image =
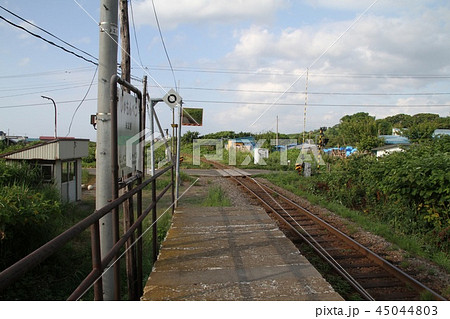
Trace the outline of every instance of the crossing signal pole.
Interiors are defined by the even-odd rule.
[[[112,197],[112,181],[111,167],[112,163],[111,144],[110,82],[112,76],[117,74],[118,28],[118,0],[100,0],[100,7],[99,64],[98,79],[97,131],[96,165],[96,210],[104,207]],[[112,229],[113,222],[111,212],[103,217],[100,221],[101,256],[104,257],[113,245],[113,233]],[[114,300],[114,271],[107,271],[103,276],[102,280],[104,300]]]

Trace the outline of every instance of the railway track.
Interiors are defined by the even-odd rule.
[[[413,278],[381,257],[360,244],[334,227],[283,195],[247,176],[228,176],[244,191],[259,202],[263,207],[293,234],[307,244],[358,292],[365,300],[411,301],[426,299],[442,300],[446,299]],[[217,168],[222,169],[229,168],[221,164],[213,163]]]
[[[272,213],[281,222],[289,228],[291,232],[298,236],[306,243],[324,260],[328,263],[364,298],[368,300],[402,300],[406,301],[419,300],[426,296],[436,300],[447,300],[378,255],[363,246],[348,236],[291,200],[268,187],[256,182],[253,178],[243,177],[230,177],[247,193],[259,201],[268,212]]]

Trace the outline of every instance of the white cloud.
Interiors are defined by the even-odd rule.
[[[270,20],[278,8],[285,7],[285,0],[186,0],[154,0],[159,19],[165,28],[172,28],[185,23],[193,24],[210,23],[230,23],[238,21],[251,19],[261,21]],[[153,9],[151,0],[145,0],[133,4],[135,20],[138,25],[148,24],[155,25]]]
[[[437,96],[427,99],[418,99],[414,97],[414,92],[433,92],[447,91],[448,80],[411,77],[392,77],[392,75],[448,75],[450,64],[448,57],[450,50],[450,8],[428,8],[419,14],[405,15],[369,15],[364,17],[334,45],[329,47],[351,24],[352,20],[340,21],[326,21],[314,26],[292,27],[277,31],[258,25],[254,25],[235,34],[237,41],[233,50],[226,55],[226,62],[236,68],[262,70],[267,69],[280,74],[290,74],[294,72],[300,76],[308,66],[312,66],[310,73],[309,90],[319,92],[377,92],[384,93],[411,92],[413,97],[399,99],[395,96],[337,96],[313,95],[309,97],[309,102],[335,105],[392,105],[393,107],[350,108],[337,106],[309,108],[307,123],[330,125],[338,120],[340,116],[360,111],[369,112],[378,118],[401,112],[412,114],[423,112],[434,112],[447,116],[444,108],[434,107],[435,104],[447,104],[443,97]],[[302,91],[305,87],[305,77],[265,76],[255,74],[236,76],[237,86],[242,89],[271,90],[284,91],[298,79],[291,91]],[[255,126],[256,130],[272,127],[275,114],[281,114],[287,117],[286,121],[292,123],[287,127],[299,127],[302,117],[301,111],[302,96],[287,94],[279,100],[283,103],[298,103],[297,107],[272,106],[261,118]],[[233,121],[247,123],[247,127],[267,109],[268,105],[237,106],[230,112],[223,112],[222,116],[233,114]],[[252,94],[250,92],[238,95],[237,100],[248,101],[251,96],[255,102],[271,103],[276,101],[277,95]],[[413,104],[427,105],[421,108],[407,106]],[[353,77],[356,73],[367,77]],[[333,74],[333,76],[324,76],[320,74]],[[372,73],[380,76],[370,77]],[[316,61],[326,51],[325,55]]]
[[[386,0],[341,0],[337,1],[329,0],[304,0],[304,2],[313,7],[323,8],[335,10],[350,11],[362,11],[368,8],[373,4],[371,11],[385,10],[394,11],[421,11],[423,7],[438,3],[439,5],[439,0],[398,0],[394,1]]]

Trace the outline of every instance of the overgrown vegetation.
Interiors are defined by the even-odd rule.
[[[450,182],[450,137],[441,137],[428,143],[411,146],[409,150],[378,158],[368,155],[353,156],[343,159],[335,159],[329,172],[325,170],[310,178],[300,177],[294,173],[268,176],[270,180],[297,193],[301,192],[318,196],[326,201],[340,204],[350,209],[352,213],[334,206],[332,210],[339,211],[362,223],[370,224],[373,232],[382,232],[385,237],[393,237],[392,231],[397,234],[396,241],[402,246],[418,254],[430,256],[437,262],[450,270],[449,254],[450,246]]]
[[[82,159],[82,166],[85,168],[92,168],[96,166],[96,156],[95,158],[96,150],[96,143],[90,141],[88,144],[88,156],[83,158]]]
[[[31,166],[24,163],[12,165],[8,164],[4,161],[0,161],[0,266],[2,269],[26,254],[50,238],[54,233],[55,226],[60,222],[61,214],[61,205],[58,192],[53,186],[42,184],[42,179],[40,167]]]
[[[202,203],[202,206],[211,207],[227,207],[231,206],[231,201],[223,190],[220,186],[214,186],[209,189],[207,197],[206,197]]]
[[[51,185],[42,184],[41,168],[24,164],[11,165],[0,160],[0,270],[3,270],[53,238],[93,211],[93,200],[88,209],[69,204],[64,204],[60,202],[59,192]],[[90,244],[79,244],[83,242],[89,243],[89,232],[66,246],[60,251],[28,273],[23,278],[1,294],[0,300],[61,300],[66,299],[79,282],[81,273],[87,274],[90,266]]]

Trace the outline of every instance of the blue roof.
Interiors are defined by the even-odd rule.
[[[407,145],[411,143],[410,142],[409,139],[403,136],[391,135],[380,135],[379,137],[384,139],[385,140],[385,144],[389,145],[396,144],[403,144]]]
[[[235,143],[248,143],[255,144],[255,138],[253,137],[244,137],[240,138],[236,138],[228,140],[231,141]]]

